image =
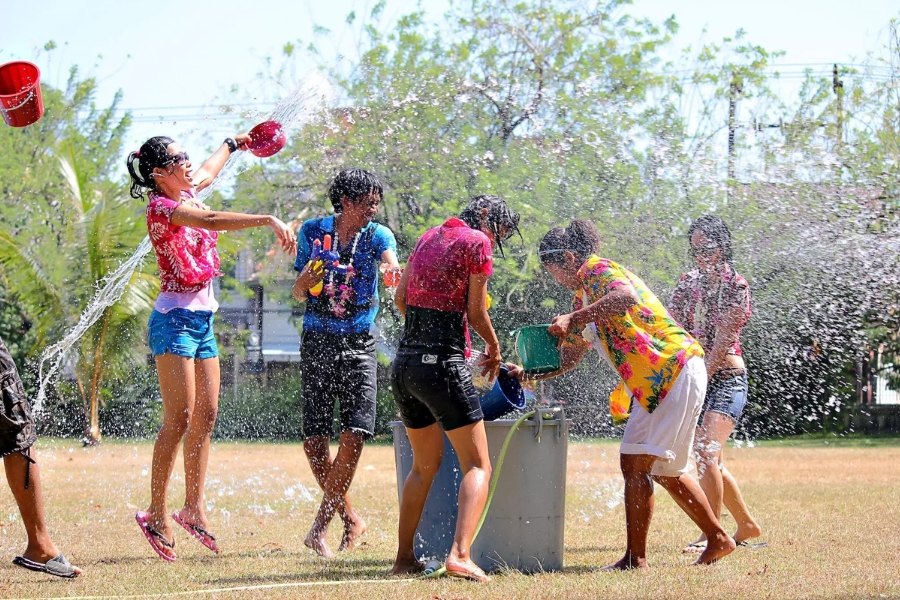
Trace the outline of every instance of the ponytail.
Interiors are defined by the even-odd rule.
[[[539,246],[539,257],[542,263],[557,264],[563,264],[564,252],[568,251],[574,254],[581,263],[591,255],[598,252],[600,244],[600,236],[594,224],[586,219],[575,219],[566,228],[558,227],[550,230],[542,239]]]
[[[130,194],[133,199],[143,199],[145,191],[157,190],[152,175],[155,168],[162,167],[171,163],[167,149],[175,140],[165,136],[156,136],[146,141],[139,150],[129,154],[126,161],[126,166],[132,182]]]

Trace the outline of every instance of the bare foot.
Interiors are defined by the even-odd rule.
[[[335,556],[328,546],[325,539],[325,532],[317,533],[313,530],[311,530],[306,537],[304,541],[305,546],[315,551],[317,555],[326,558],[334,558]]]
[[[720,534],[708,541],[706,549],[702,553],[694,565],[707,565],[712,564],[734,551],[736,547],[734,539],[726,535]]]
[[[738,544],[749,539],[758,538],[762,533],[761,527],[753,521],[753,523],[740,524],[737,530],[733,537]]]
[[[425,569],[425,564],[419,561],[414,557],[397,557],[392,569],[392,575],[405,575],[421,573]]]
[[[649,568],[646,557],[638,558],[627,552],[622,559],[616,562],[602,568],[601,571],[606,572],[620,571],[639,570],[647,572]]]
[[[345,522],[343,536],[338,551],[349,551],[354,549],[355,543],[367,530],[367,525],[358,515],[354,515],[354,517],[350,518]]]
[[[210,526],[204,511],[200,510],[195,507],[184,506],[181,510],[177,511],[177,514],[185,521],[192,524],[197,525],[208,531],[210,530]]]
[[[445,564],[447,575],[452,577],[461,578],[480,583],[487,583],[491,582],[491,578],[485,574],[483,570],[470,560],[463,561],[458,559],[448,559]]]
[[[158,515],[149,509],[147,511],[147,525],[164,538],[166,542],[171,543],[171,547],[163,543],[162,540],[157,540],[157,544],[163,554],[172,559],[177,559],[174,549],[175,540],[168,516],[164,512]]]
[[[31,561],[43,564],[54,558],[60,554],[59,550],[51,542],[49,546],[41,548],[28,546],[22,556]]]

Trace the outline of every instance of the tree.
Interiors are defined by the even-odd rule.
[[[115,166],[121,159],[121,139],[130,122],[130,115],[115,119],[119,96],[106,109],[97,109],[92,101],[96,83],[91,79],[79,80],[77,70],[73,68],[65,91],[42,87],[47,112],[39,123],[24,130],[0,130],[0,145],[11,150],[2,154],[10,168],[6,176],[0,177],[0,196],[3,200],[4,222],[0,227],[0,276],[4,287],[17,300],[19,308],[33,321],[34,337],[29,353],[34,355],[50,341],[59,338],[75,321],[103,279],[128,257],[145,234],[141,208],[130,199]],[[80,342],[72,371],[86,414],[85,441],[92,444],[101,441],[99,413],[103,383],[141,355],[141,347],[134,338],[152,307],[159,280],[146,272],[136,271],[121,301],[105,310],[101,319]]]

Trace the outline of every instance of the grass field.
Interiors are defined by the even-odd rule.
[[[9,561],[24,548],[25,534],[8,488],[0,488],[0,598],[151,595],[253,586],[288,584],[276,587],[214,592],[199,598],[365,598],[369,599],[558,598],[869,598],[900,596],[900,473],[900,439],[886,439],[873,444],[858,439],[826,444],[826,438],[805,438],[727,450],[727,460],[765,532],[768,549],[740,549],[717,565],[695,568],[679,549],[697,534],[692,524],[659,487],[649,546],[650,573],[600,573],[596,569],[620,557],[624,543],[624,518],[616,442],[608,441],[571,443],[568,472],[565,571],[529,576],[506,572],[485,587],[457,580],[403,581],[387,577],[396,543],[397,501],[392,448],[384,445],[367,446],[351,493],[370,528],[358,549],[330,562],[316,558],[301,544],[320,497],[299,445],[216,444],[212,453],[207,491],[211,523],[224,551],[216,557],[182,532],[178,537],[179,561],[170,565],[155,557],[135,523],[132,515],[149,500],[150,443],[106,442],[100,448],[85,449],[70,441],[41,441],[38,446],[50,523],[57,544],[86,574],[73,581],[55,580],[14,567]],[[178,465],[170,494],[173,510],[183,498],[183,478]],[[336,526],[331,533],[336,548],[340,531]],[[333,580],[368,580],[332,585]]]

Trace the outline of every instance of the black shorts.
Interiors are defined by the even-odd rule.
[[[305,437],[332,436],[335,400],[340,403],[340,420],[341,432],[355,431],[367,437],[374,436],[376,399],[376,367],[375,340],[371,334],[334,334],[311,332],[304,332],[300,346],[302,375],[301,392],[303,411],[303,432]]]
[[[0,392],[2,396],[0,400],[0,457],[23,451],[31,447],[37,439],[30,401],[26,397],[23,385],[9,351],[0,338]]]
[[[438,422],[445,432],[483,420],[479,396],[472,382],[471,373],[463,356],[423,354],[398,355],[393,364],[391,374],[392,390],[404,425],[410,429],[420,429]]]

